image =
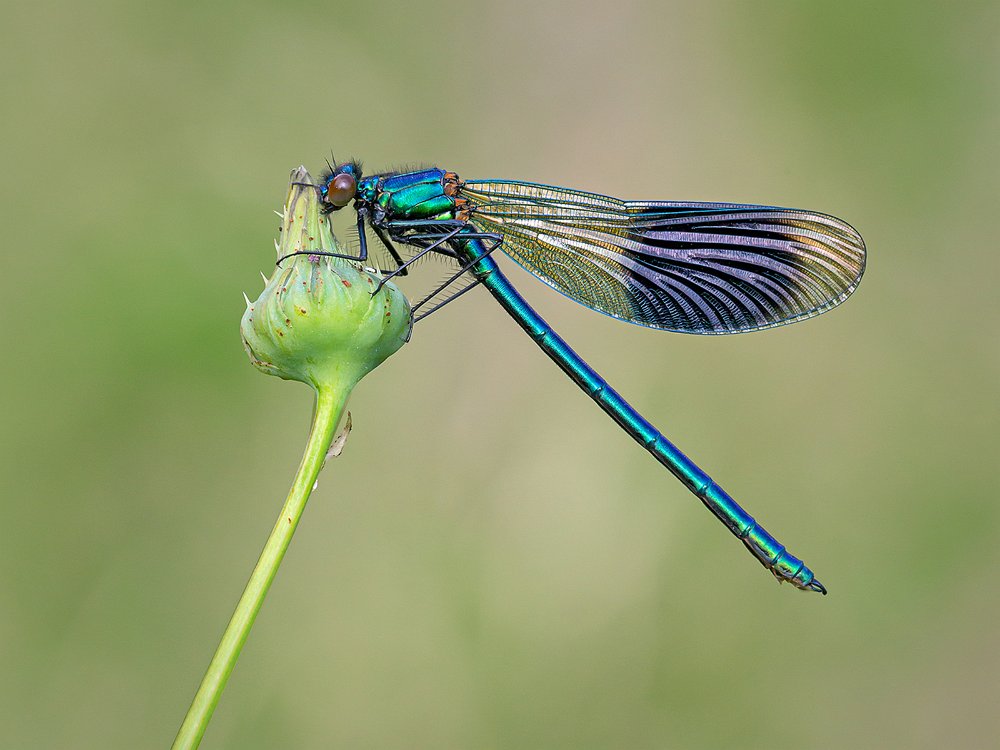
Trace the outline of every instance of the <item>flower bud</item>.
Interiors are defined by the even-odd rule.
[[[275,270],[257,301],[248,304],[241,322],[241,337],[252,363],[263,372],[287,379],[308,383],[318,390],[328,387],[350,390],[359,380],[407,342],[412,324],[409,301],[390,281],[375,293],[381,278],[355,261],[308,254],[288,256]],[[277,245],[279,259],[292,253],[315,251],[344,253],[332,232],[330,218],[322,213],[318,193],[307,171],[302,166],[293,172],[282,219],[281,238]]]

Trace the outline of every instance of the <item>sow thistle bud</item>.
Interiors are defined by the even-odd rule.
[[[350,429],[350,414],[340,438],[334,441],[334,430],[340,422],[349,394],[359,380],[407,342],[412,325],[410,304],[398,288],[388,282],[376,291],[382,278],[352,261],[307,253],[332,252],[343,253],[321,208],[317,190],[305,168],[293,171],[282,218],[281,241],[276,243],[279,259],[290,255],[277,267],[256,302],[249,301],[241,322],[242,340],[253,364],[265,373],[310,384],[316,391],[315,410],[306,449],[288,496],[175,739],[174,750],[197,748],[296,528],[327,457],[338,454]]]
[[[288,257],[275,270],[257,301],[248,304],[241,322],[241,337],[252,363],[263,372],[286,379],[308,383],[317,390],[332,388],[346,395],[360,379],[396,351],[408,340],[412,323],[409,302],[397,287],[388,281],[375,293],[381,279],[376,273],[364,270],[360,264],[346,259],[307,254]],[[282,218],[280,241],[276,243],[279,259],[292,253],[315,251],[345,253],[333,234],[329,218],[322,213],[317,190],[304,166],[293,171]]]

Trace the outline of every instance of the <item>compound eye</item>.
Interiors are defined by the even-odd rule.
[[[329,183],[326,196],[327,202],[339,208],[347,205],[355,196],[357,187],[355,178],[351,175],[346,173],[342,173],[338,175]]]

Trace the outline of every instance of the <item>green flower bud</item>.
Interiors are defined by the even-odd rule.
[[[349,391],[364,376],[401,347],[408,340],[412,324],[409,302],[400,290],[389,281],[375,294],[381,277],[351,260],[313,255],[293,255],[276,267],[259,298],[248,305],[241,322],[241,335],[252,364],[265,373],[310,384],[316,389],[333,388]],[[309,250],[344,253],[332,232],[329,219],[322,212],[318,194],[307,171],[302,166],[293,172],[282,219],[281,241],[277,243],[278,257]]]
[[[327,458],[339,454],[350,428],[350,414],[338,440],[333,436],[354,385],[407,341],[413,324],[409,302],[397,287],[387,282],[376,292],[382,277],[349,260],[309,254],[323,252],[343,253],[321,208],[317,190],[305,168],[293,170],[282,220],[281,241],[276,245],[281,266],[276,269],[256,303],[248,301],[241,323],[241,337],[253,364],[265,373],[310,384],[316,391],[315,407],[308,442],[289,494],[175,739],[173,748],[197,748],[304,510]]]

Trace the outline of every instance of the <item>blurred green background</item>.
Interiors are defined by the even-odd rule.
[[[999,736],[1000,617],[997,488],[1000,254],[995,234],[1000,167],[1000,7],[995,3],[672,3],[516,3],[74,3],[8,4],[0,33],[4,347],[0,465],[0,748],[162,748],[170,743],[283,498],[304,444],[313,399],[307,387],[264,377],[250,367],[237,335],[244,289],[254,298],[274,259],[272,243],[289,170],[301,163],[318,172],[326,155],[362,157],[371,170],[431,162],[471,177],[519,177],[633,198],[748,201],[814,208],[846,218],[866,236],[871,260],[859,292],[841,309],[802,324],[747,336],[704,338],[656,333],[590,313],[515,272],[526,296],[610,381],[810,565],[832,592],[825,598],[778,586],[686,490],[609,422],[481,292],[419,325],[410,344],[360,385],[351,403],[355,428],[343,456],[327,470],[202,745],[211,748],[451,748],[986,747]],[[435,282],[443,271],[425,264],[417,275]]]

